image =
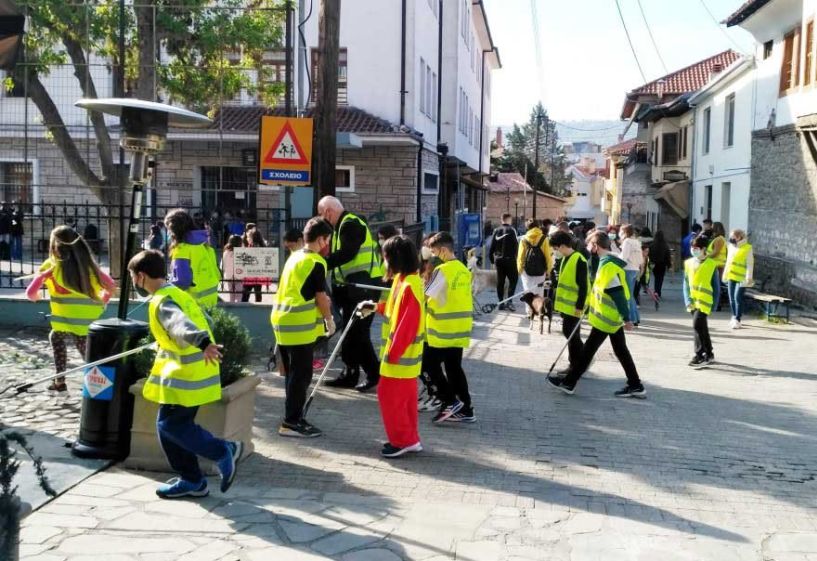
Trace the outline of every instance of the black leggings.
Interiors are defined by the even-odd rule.
[[[593,327],[584,344],[577,364],[571,365],[570,370],[564,381],[569,384],[575,384],[586,371],[604,340],[609,336],[614,353],[624,369],[629,387],[635,387],[641,384],[634,362],[627,346],[623,327],[611,335]]]
[[[286,374],[285,385],[286,402],[284,420],[288,423],[298,423],[302,418],[308,389],[312,380],[313,372],[312,363],[315,344],[292,346],[279,346],[280,351]]]
[[[262,286],[259,284],[248,285],[244,284],[242,290],[242,302],[248,302],[251,292],[255,292],[255,302],[262,302]]]

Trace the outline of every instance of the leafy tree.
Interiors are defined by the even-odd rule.
[[[94,136],[93,149],[87,152],[80,147],[78,140],[66,126],[53,92],[46,87],[44,80],[57,66],[70,65],[84,98],[96,98],[98,89],[91,68],[99,59],[110,65],[116,95],[181,104],[197,111],[211,112],[224,100],[234,99],[243,89],[270,104],[281,92],[281,86],[273,82],[272,69],[262,63],[264,53],[281,47],[285,0],[138,0],[127,4],[123,18],[117,0],[16,0],[20,8],[29,18],[28,31],[24,39],[24,60],[7,80],[6,88],[21,84],[40,113],[49,137],[62,154],[71,170],[104,205],[119,204],[123,189],[115,165],[110,132],[101,114],[89,113]],[[124,24],[125,60],[120,60],[118,45],[120,23]]]

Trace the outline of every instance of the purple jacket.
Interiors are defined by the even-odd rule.
[[[171,267],[171,283],[181,289],[185,290],[194,285],[193,280],[193,273],[189,259],[181,258],[177,259],[173,259]],[[207,230],[196,230],[189,233],[185,239],[185,243],[196,245],[207,244],[209,239]]]

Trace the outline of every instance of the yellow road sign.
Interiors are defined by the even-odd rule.
[[[260,184],[286,186],[311,186],[311,173],[313,122],[312,118],[298,118],[262,116],[259,138],[259,165],[258,176]]]

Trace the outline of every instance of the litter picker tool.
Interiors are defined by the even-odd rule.
[[[349,286],[368,290],[372,290],[384,292],[388,292],[391,288],[372,285],[365,284],[344,282],[341,286]]]
[[[82,365],[74,368],[29,382],[22,384],[5,386],[0,392],[0,396],[13,388],[15,396],[25,392],[32,387],[52,380],[59,377],[63,377],[84,371],[89,368],[107,363],[129,356],[133,355],[156,346],[156,343],[150,343],[135,348],[88,363]]]
[[[580,330],[581,325],[584,318],[587,312],[583,312],[579,319],[579,320],[559,353],[550,368],[547,375],[549,376],[553,371],[560,358],[564,352],[568,347],[571,340]]]
[[[523,291],[515,294],[511,296],[496,303],[491,303],[482,305],[482,313],[488,314],[492,312],[499,306],[505,303],[515,299],[530,291]],[[551,281],[547,280],[542,282],[534,286],[539,287],[549,286],[550,282]]]
[[[343,343],[351,328],[358,319],[363,317],[362,313],[365,301],[358,304],[354,313],[344,329],[333,351],[328,359],[309,396],[304,406],[302,417],[305,418],[312,402],[317,392],[327,373],[333,364],[342,347]]]

